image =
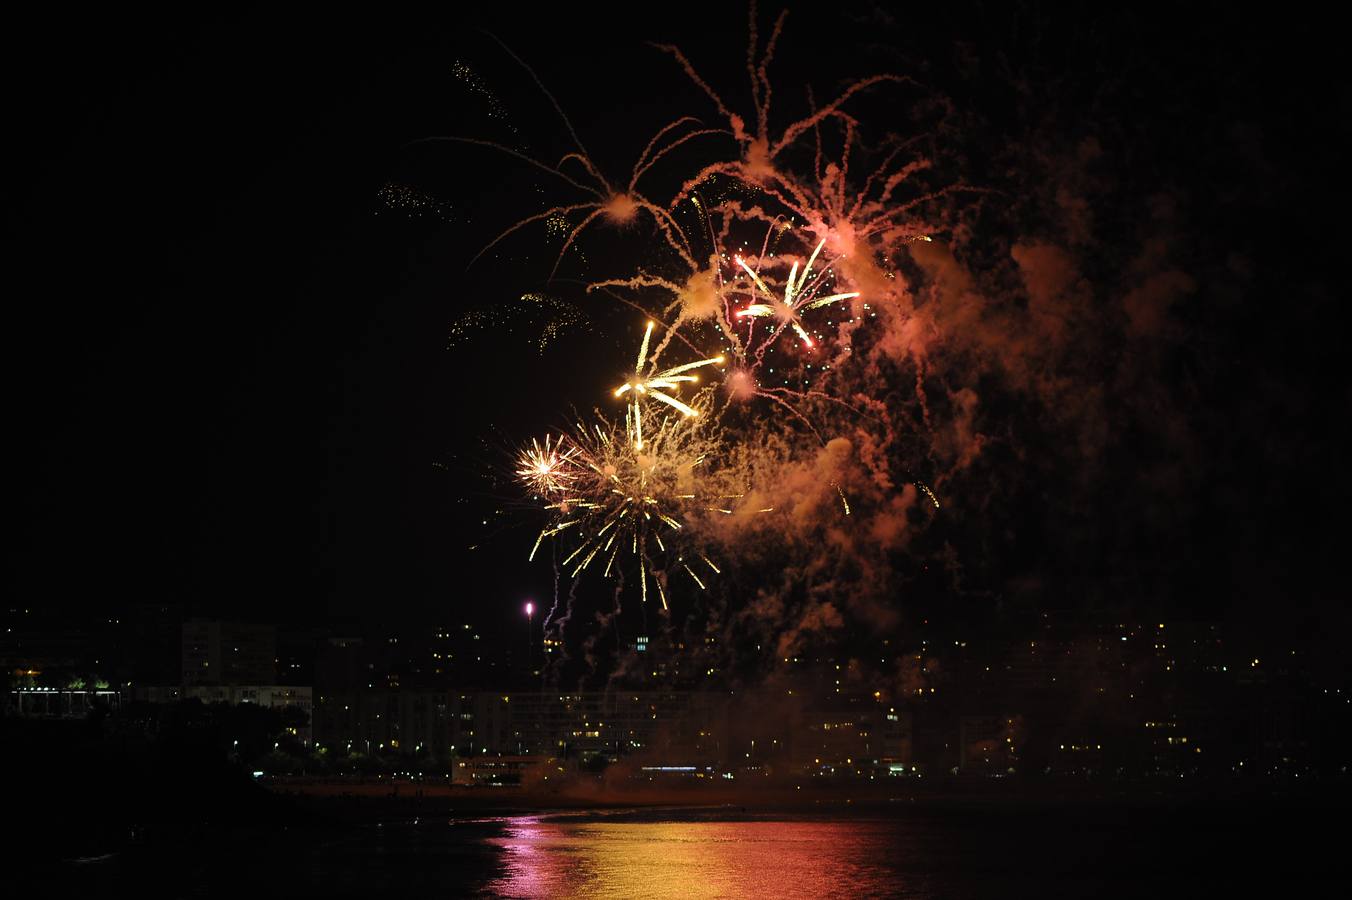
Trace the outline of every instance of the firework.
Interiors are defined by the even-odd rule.
[[[619,578],[631,589],[635,575],[643,602],[652,590],[666,610],[673,582],[702,590],[713,587],[724,559],[774,572],[801,549],[814,548],[807,563],[783,567],[784,578],[831,577],[836,588],[856,578],[861,596],[882,591],[865,573],[886,571],[869,554],[896,543],[908,527],[905,508],[883,503],[895,484],[898,438],[904,427],[888,408],[897,394],[876,383],[878,354],[909,345],[896,339],[884,345],[869,328],[898,328],[915,309],[899,282],[893,253],[914,242],[930,240],[931,226],[914,218],[921,205],[947,191],[922,181],[930,163],[913,150],[921,144],[887,137],[881,146],[866,146],[844,105],[866,88],[909,81],[885,74],[854,83],[822,107],[809,95],[811,114],[771,133],[769,66],[784,18],[761,47],[753,17],[750,55],[754,119],[733,113],[677,49],[666,47],[715,104],[728,126],[712,130],[685,116],[660,129],[640,154],[627,182],[607,180],[555,103],[576,149],[550,165],[505,146],[471,139],[455,139],[505,152],[558,179],[581,196],[522,219],[492,239],[479,255],[530,225],[544,222],[561,245],[553,270],[593,223],[652,223],[650,266],[586,284],[648,317],[632,370],[610,393],[625,411],[593,416],[520,449],[514,472],[545,518],[528,558],[550,542],[558,576]],[[652,202],[637,189],[645,173],[691,139],[714,133],[732,137],[736,152],[715,163],[701,159],[668,202]],[[850,175],[851,157],[878,163],[865,178]],[[685,363],[663,368],[669,347],[678,343]],[[803,145],[816,138],[813,167],[803,171]],[[917,372],[915,388],[925,423],[924,376]],[[936,511],[940,501],[926,485],[916,482]],[[700,380],[727,364],[726,374],[702,386]],[[831,573],[831,559],[850,556],[850,563]]]
[[[627,562],[638,570],[641,594],[646,601],[649,580],[655,585],[664,609],[668,607],[664,584],[668,566],[679,566],[703,589],[704,583],[687,563],[686,555],[717,574],[718,568],[698,549],[685,547],[686,516],[693,511],[710,508],[711,499],[701,491],[699,470],[706,462],[715,442],[699,428],[680,428],[676,419],[664,419],[641,448],[633,438],[628,425],[623,429],[599,416],[589,424],[581,422],[559,443],[567,447],[562,453],[577,472],[562,495],[543,506],[552,518],[538,535],[530,556],[532,560],[545,539],[559,537],[571,547],[560,563],[575,578],[595,564],[605,577],[615,577]],[[694,415],[709,404],[709,392],[692,399]]]
[[[447,349],[455,349],[473,338],[489,334],[526,333],[532,335],[532,341],[540,355],[565,333],[590,331],[591,320],[573,304],[548,294],[532,292],[521,295],[517,303],[501,303],[487,304],[469,309],[452,321],[447,338]]]
[[[522,482],[540,496],[548,496],[566,491],[577,475],[576,464],[573,458],[577,451],[575,446],[565,447],[563,437],[546,436],[544,442],[534,439],[518,453],[516,474]]]
[[[792,328],[807,348],[815,347],[814,341],[802,325],[799,315],[801,311],[815,309],[860,296],[859,292],[836,293],[823,297],[816,296],[830,267],[825,267],[809,285],[813,265],[826,242],[823,238],[817,245],[803,269],[802,275],[798,276],[798,263],[794,262],[784,288],[783,299],[776,299],[758,272],[753,269],[739,256],[736,261],[752,280],[756,288],[766,295],[770,303],[754,303],[736,313],[738,317],[760,318],[773,317],[781,322],[780,331],[785,324]]]
[[[703,77],[680,49],[669,44],[656,46],[673,57],[689,79],[707,95],[726,122],[740,154],[738,159],[708,164],[687,181],[672,204],[680,202],[713,177],[724,174],[767,196],[825,235],[824,200],[827,193],[842,188],[849,146],[855,138],[856,121],[842,109],[849,100],[861,92],[881,84],[914,84],[912,79],[884,73],[850,83],[834,100],[814,109],[808,117],[791,122],[777,137],[769,128],[772,92],[768,72],[787,14],[781,12],[764,47],[760,48],[754,6],[750,11],[750,38],[747,59],[755,117],[755,129],[748,129],[746,117],[734,112]],[[786,171],[780,160],[783,153],[808,135],[816,135],[818,144],[816,180],[823,189],[813,192],[810,182]],[[846,146],[841,164],[821,168],[821,127],[829,122],[843,126]],[[841,174],[839,186],[835,183],[837,174]],[[872,177],[864,190],[872,186]]]
[[[566,128],[575,148],[551,165],[498,142],[455,136],[426,138],[416,142],[446,141],[489,148],[513,157],[540,171],[548,173],[588,198],[579,202],[559,204],[515,222],[482,248],[471,263],[513,233],[539,222],[563,221],[566,235],[554,264],[554,272],[582,232],[599,219],[619,227],[634,224],[641,213],[648,216],[669,245],[684,259],[690,260],[689,248],[667,209],[647,199],[638,189],[639,180],[662,158],[678,147],[698,137],[723,133],[721,129],[701,128],[698,120],[689,116],[681,117],[659,129],[648,143],[632,168],[627,184],[620,186],[608,179],[593,161],[562,107],[529,66],[503,43],[493,38],[512,59],[526,71],[551,104]],[[567,164],[575,175],[563,170]],[[478,83],[471,82],[471,87],[479,89]]]
[[[676,410],[686,417],[693,417],[698,414],[698,410],[667,393],[678,389],[683,384],[692,384],[698,381],[698,376],[690,373],[697,369],[711,365],[720,365],[725,361],[723,356],[708,358],[657,371],[645,372],[645,365],[656,370],[655,359],[649,359],[649,346],[656,323],[648,321],[637,357],[633,374],[627,381],[614,390],[613,395],[618,398],[628,395],[629,399],[628,421],[635,449],[642,450],[644,446],[642,423],[642,406],[644,397],[650,397]]]

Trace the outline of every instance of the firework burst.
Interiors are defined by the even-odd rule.
[[[538,535],[530,556],[532,560],[547,537],[566,541],[570,549],[560,563],[575,578],[596,564],[604,577],[615,577],[626,564],[638,571],[641,594],[645,602],[650,581],[655,587],[664,609],[668,607],[665,584],[670,570],[685,571],[702,590],[706,584],[690,561],[699,562],[707,574],[720,571],[687,532],[687,517],[693,512],[714,508],[721,498],[702,489],[702,471],[718,443],[703,427],[682,427],[678,418],[664,417],[641,447],[635,439],[632,419],[622,428],[598,415],[590,424],[581,422],[554,447],[575,473],[564,491],[542,507],[552,518]],[[710,405],[711,391],[692,398],[692,412],[696,415]],[[524,483],[533,484],[531,477],[521,474]]]
[[[799,264],[794,262],[784,286],[782,299],[776,298],[758,272],[739,256],[735,261],[751,279],[756,289],[764,294],[769,303],[752,303],[735,314],[740,318],[775,318],[780,322],[771,339],[787,326],[791,327],[806,347],[812,349],[816,344],[801,323],[800,312],[815,309],[860,296],[858,291],[831,294],[823,297],[817,296],[830,266],[825,267],[809,284],[812,268],[827,240],[822,239],[813,251],[800,277],[798,273]]]
[[[566,491],[578,475],[577,465],[574,458],[579,449],[575,446],[565,446],[564,437],[546,436],[543,442],[535,438],[518,452],[516,473],[521,482],[539,496],[546,497]]]
[[[668,392],[677,390],[681,385],[698,383],[698,376],[691,373],[697,369],[712,365],[720,365],[725,361],[723,356],[712,357],[656,371],[655,355],[649,358],[650,341],[655,327],[654,321],[648,321],[632,376],[613,391],[615,398],[628,397],[628,418],[633,444],[638,451],[644,449],[642,410],[644,398],[650,397],[680,412],[682,416],[692,418],[698,415],[698,410],[673,396]],[[645,372],[645,366],[654,371]]]
[[[562,222],[563,242],[556,257],[552,274],[557,271],[566,253],[587,228],[598,221],[621,227],[632,226],[642,216],[647,216],[670,247],[685,260],[690,261],[689,247],[668,210],[645,197],[638,189],[638,183],[662,158],[689,141],[707,135],[723,134],[725,130],[704,128],[695,117],[683,116],[660,128],[649,141],[633,166],[626,182],[622,184],[607,178],[592,159],[561,105],[529,66],[506,45],[494,38],[504,52],[525,70],[550,103],[567,130],[574,148],[553,165],[498,142],[459,136],[425,138],[415,142],[440,141],[483,147],[508,155],[539,171],[549,174],[582,196],[577,202],[556,204],[540,212],[517,221],[496,236],[475,255],[471,264],[511,235],[536,223]]]

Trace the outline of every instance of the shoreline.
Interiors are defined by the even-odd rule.
[[[769,784],[731,788],[720,785],[685,785],[673,786],[578,784],[545,791],[518,787],[472,787],[448,784],[439,779],[365,777],[357,778],[278,776],[260,779],[259,786],[300,813],[350,821],[392,818],[607,814],[686,810],[723,811],[750,815],[799,814],[899,813],[904,810],[935,812],[973,810],[1044,811],[1108,808],[1138,809],[1288,807],[1295,809],[1344,806],[1350,792],[1346,781],[1312,782],[1303,785],[1196,781],[1186,784],[1159,781],[1143,782],[988,783],[959,779],[934,779],[925,785],[916,780],[904,785],[850,784],[791,785]]]

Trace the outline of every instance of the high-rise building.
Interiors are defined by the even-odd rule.
[[[207,620],[192,620],[182,625],[182,681],[184,685],[269,685],[277,683],[276,659],[277,639],[275,626]]]

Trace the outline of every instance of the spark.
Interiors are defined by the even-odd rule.
[[[556,340],[569,330],[590,331],[589,318],[572,304],[552,296],[539,293],[521,294],[518,303],[484,305],[469,309],[451,323],[446,348],[453,351],[478,336],[499,340],[504,333],[512,333],[528,328],[533,332],[538,329],[532,340],[541,355]]]
[[[833,484],[842,502],[844,513],[847,517],[851,515],[851,509],[845,494],[838,484]]]
[[[613,396],[617,398],[629,395],[629,427],[635,449],[642,450],[644,446],[642,426],[642,398],[651,397],[675,409],[686,417],[696,417],[699,411],[667,392],[677,390],[683,384],[699,382],[698,375],[688,374],[696,369],[711,365],[721,365],[725,360],[723,356],[708,358],[645,374],[645,364],[655,369],[655,361],[648,358],[650,343],[656,323],[650,320],[647,324],[638,354],[632,377],[613,391]]]
[[[735,314],[740,318],[777,318],[792,328],[807,348],[812,349],[816,344],[801,323],[800,313],[861,296],[859,292],[843,292],[820,297],[816,296],[830,268],[829,264],[809,283],[813,266],[827,241],[823,238],[815,248],[799,276],[798,261],[794,262],[784,287],[782,299],[776,297],[759,274],[739,255],[735,261],[750,277],[754,287],[766,295],[767,303],[752,303]]]
[[[556,440],[551,436],[546,436],[543,443],[535,439],[520,451],[517,458],[518,466],[516,472],[521,481],[540,495],[547,495],[565,490],[575,477],[572,460],[577,452],[577,447],[565,448],[562,436]]]
[[[659,577],[663,559],[679,546],[687,545],[685,511],[698,508],[697,469],[704,464],[713,440],[699,428],[679,427],[676,419],[663,420],[649,436],[642,448],[635,445],[628,429],[600,418],[588,424],[580,422],[550,447],[570,466],[566,489],[553,493],[543,507],[553,518],[540,532],[531,551],[532,560],[545,539],[563,535],[574,544],[561,562],[577,578],[594,564],[604,564],[603,577],[618,575],[617,558],[627,553],[639,570],[641,595],[646,602],[648,576],[652,577],[665,610],[668,602]],[[696,412],[707,407],[709,391],[690,399]]]

